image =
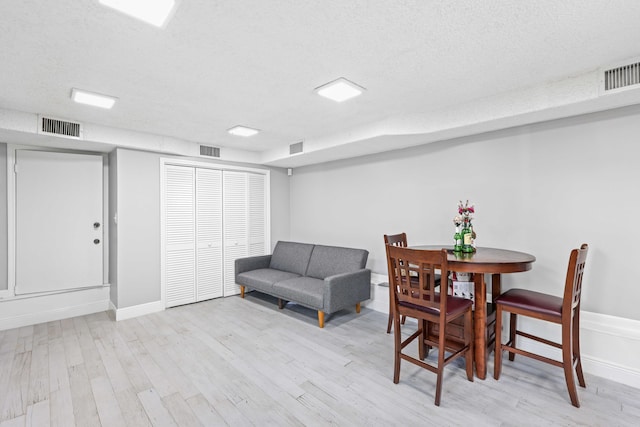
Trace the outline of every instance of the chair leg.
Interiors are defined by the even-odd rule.
[[[495,332],[495,338],[494,361],[494,379],[498,380],[501,374],[502,360],[502,351],[501,347],[502,335],[502,310],[500,305],[497,305],[496,315]]]
[[[444,367],[445,351],[445,327],[446,323],[442,322],[442,317],[441,319],[439,331],[438,357],[437,374],[436,390],[435,397],[435,405],[440,406],[441,395],[443,376]]]
[[[390,333],[393,322],[393,314],[391,311],[389,314],[387,330],[387,334],[389,334]]]
[[[575,362],[577,378],[580,386],[584,388],[586,387],[581,363],[580,340],[580,336],[579,323],[580,312],[579,307],[575,313],[573,324],[573,330],[572,334],[573,338],[573,359]]]
[[[427,321],[421,318],[420,323],[421,331],[422,331],[418,344],[418,350],[419,358],[420,360],[424,360],[426,356],[425,351],[426,347],[425,343],[427,328],[426,330],[427,325]]]
[[[400,316],[394,312],[394,355],[394,377],[393,382],[397,385],[399,381],[400,369],[400,364],[401,360],[400,356],[401,348],[401,341],[400,320]]]
[[[516,346],[517,319],[517,315],[513,313],[510,313],[510,341],[509,345],[515,348]],[[509,352],[509,359],[510,361],[514,361],[515,355],[515,353],[511,352]]]
[[[468,348],[465,355],[465,360],[467,377],[469,381],[473,381],[473,368],[474,346],[474,342],[473,329],[474,331],[472,316],[472,312],[470,309],[465,315],[465,344]]]
[[[565,378],[571,402],[574,406],[579,408],[580,406],[575,383],[573,363],[573,350],[572,346],[573,342],[572,333],[572,325],[563,325],[562,336],[562,359]]]
[[[406,316],[402,316],[401,323],[403,325],[404,325],[406,320]]]

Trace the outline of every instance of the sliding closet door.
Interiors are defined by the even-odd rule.
[[[222,171],[218,170],[197,168],[196,173],[196,223],[197,245],[197,258],[196,269],[197,273],[196,298],[199,301],[223,296],[223,264],[222,259],[223,255],[222,216]]]
[[[169,307],[196,302],[196,274],[195,270],[196,262],[196,239],[195,226],[196,222],[195,207],[195,168],[167,165],[165,169],[165,272],[165,286],[166,290],[165,305]]]

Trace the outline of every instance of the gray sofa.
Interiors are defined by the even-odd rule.
[[[278,241],[272,255],[258,256],[236,259],[235,264],[235,281],[241,288],[241,297],[244,298],[245,289],[258,291],[277,297],[281,309],[288,300],[318,311],[318,321],[320,328],[324,328],[324,316],[354,305],[359,314],[360,303],[370,298],[370,270],[365,268],[368,255],[367,250],[289,242]]]

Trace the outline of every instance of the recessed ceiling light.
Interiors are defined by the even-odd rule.
[[[319,87],[314,90],[322,96],[338,102],[342,102],[351,98],[361,95],[365,89],[362,87],[342,77]]]
[[[99,0],[100,3],[128,15],[158,27],[163,27],[171,14],[175,10],[176,4],[176,0]]]
[[[238,136],[248,137],[256,134],[260,131],[259,130],[251,128],[245,126],[237,125],[227,130],[228,133]]]
[[[73,88],[71,94],[72,99],[76,102],[89,105],[107,109],[111,109],[116,102],[117,98],[109,96],[85,91]]]

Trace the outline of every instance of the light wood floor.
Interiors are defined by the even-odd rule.
[[[329,317],[323,331],[317,327],[316,312],[292,305],[281,311],[272,299],[253,293],[244,300],[234,297],[174,308],[159,313],[119,322],[112,321],[106,312],[0,332],[0,426],[127,426],[308,425],[372,426],[475,425],[564,425],[613,426],[640,425],[640,391],[587,373],[587,390],[580,389],[581,409],[571,406],[560,369],[521,358],[505,362],[500,382],[493,379],[467,381],[461,364],[448,366],[444,383],[441,407],[433,406],[435,375],[408,363],[402,364],[400,384],[393,385],[393,336],[385,334],[387,315],[365,309],[359,314],[349,310]]]

